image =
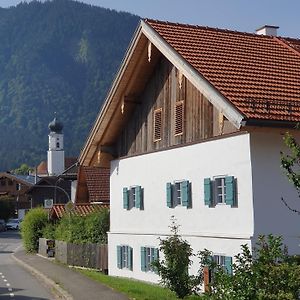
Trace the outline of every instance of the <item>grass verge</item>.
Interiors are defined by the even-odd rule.
[[[126,295],[131,299],[140,300],[172,300],[177,299],[174,293],[167,289],[154,284],[150,284],[135,280],[110,276],[105,275],[99,272],[87,270],[78,270],[83,274],[114,289],[115,290],[120,292]],[[191,296],[185,299],[194,300],[201,298],[196,296]]]

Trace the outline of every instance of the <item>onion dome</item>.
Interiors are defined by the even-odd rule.
[[[48,127],[49,128],[51,132],[58,133],[60,134],[61,133],[63,128],[63,124],[57,120],[56,116],[49,124]]]

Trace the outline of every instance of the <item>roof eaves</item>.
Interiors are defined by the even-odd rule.
[[[141,23],[142,31],[145,35],[155,46],[176,68],[181,71],[184,76],[214,105],[218,110],[224,114],[226,118],[232,122],[238,129],[242,126],[242,122],[245,116],[228,100],[201,74],[196,70],[180,55],[146,22],[142,20]]]

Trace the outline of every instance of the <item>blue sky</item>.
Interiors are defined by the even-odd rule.
[[[259,27],[266,24],[271,25],[276,25],[280,27],[278,31],[279,35],[300,38],[300,19],[299,15],[300,7],[300,0],[201,0],[80,0],[83,2],[91,4],[121,11],[126,11],[144,17],[177,22],[231,29],[240,31],[253,32]],[[0,6],[7,7],[21,2],[21,0],[0,0]]]

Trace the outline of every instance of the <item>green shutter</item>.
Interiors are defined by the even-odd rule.
[[[120,269],[122,269],[122,252],[121,248],[122,248],[121,246],[117,246],[117,267]]]
[[[212,195],[211,186],[211,182],[210,178],[205,178],[204,181],[204,199],[205,205],[211,206],[212,204]]]
[[[232,176],[228,176],[225,178],[226,192],[226,204],[229,205],[233,206],[234,205],[235,193],[235,186],[234,177]]]
[[[133,251],[132,247],[129,247],[128,245],[128,267],[131,271],[133,268]]]
[[[188,207],[189,207],[190,198],[189,185],[189,181],[184,181],[182,182],[181,183],[181,193],[182,205]]]
[[[129,188],[125,187],[123,189],[123,208],[128,210],[129,208],[129,198],[128,189]]]
[[[142,197],[142,191],[141,186],[137,186],[136,188],[135,186],[135,207],[141,209]]]
[[[172,185],[171,183],[167,183],[166,186],[166,191],[167,201],[167,205],[170,209],[173,205],[172,204]]]
[[[146,249],[145,247],[141,247],[141,270],[145,272],[146,270]]]
[[[159,249],[158,248],[154,248],[154,261],[157,261],[159,258]],[[153,271],[157,274],[158,274],[158,271],[156,267],[153,267]]]
[[[225,260],[225,266],[228,274],[232,275],[232,257],[227,257],[226,255]]]

